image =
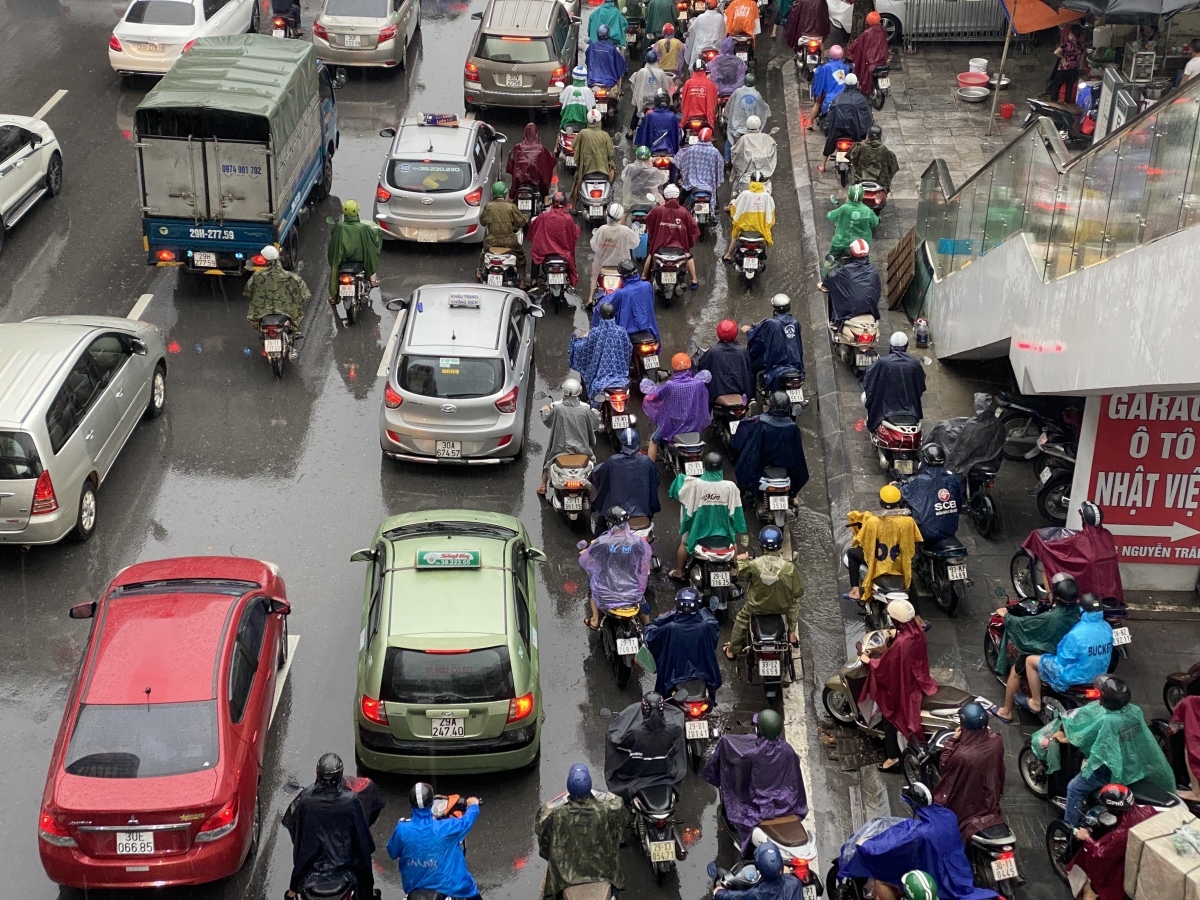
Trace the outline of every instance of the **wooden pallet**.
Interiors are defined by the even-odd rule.
[[[887,298],[889,311],[900,307],[905,293],[915,275],[915,254],[916,244],[914,227],[907,232],[887,255],[885,282],[885,294]]]

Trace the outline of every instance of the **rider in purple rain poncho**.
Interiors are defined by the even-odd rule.
[[[706,67],[710,77],[717,87],[719,96],[723,97],[731,95],[737,88],[742,86],[747,67],[747,63],[736,56],[734,50],[734,41],[732,37],[726,37],[721,44],[719,54],[707,63]]]
[[[605,514],[614,523],[607,531],[580,552],[579,563],[589,577],[589,597],[590,615],[585,623],[595,631],[599,626],[599,611],[640,606],[644,622],[648,619],[649,607],[644,598],[647,586],[652,552],[649,542],[643,537],[630,529],[628,515],[622,510],[615,508]]]
[[[706,384],[711,380],[711,374],[705,370],[693,375],[691,371],[691,358],[685,353],[676,353],[671,360],[673,374],[669,380],[659,385],[647,378],[643,379],[639,386],[644,396],[643,411],[657,427],[651,438],[647,456],[656,461],[659,447],[679,434],[704,431],[712,421]]]

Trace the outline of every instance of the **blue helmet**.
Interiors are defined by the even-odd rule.
[[[781,530],[777,527],[773,525],[769,525],[760,530],[759,537],[760,544],[765,551],[776,551],[782,548],[783,540],[783,535]]]
[[[640,438],[638,433],[633,427],[627,427],[619,432],[618,438],[620,446],[622,450],[637,451],[640,446]]]
[[[657,62],[659,58],[657,51],[652,48],[645,53],[645,62],[649,64],[653,64]]]
[[[782,876],[784,864],[782,855],[777,845],[770,841],[765,841],[755,849],[754,857],[755,865],[763,880],[769,882],[779,881]]]
[[[571,798],[580,798],[588,796],[592,790],[592,780],[588,766],[580,762],[571,766],[567,779],[567,792]]]
[[[986,728],[988,724],[988,714],[985,708],[979,703],[971,702],[962,707],[959,715],[960,723],[965,730],[981,730]]]
[[[600,40],[607,40],[610,36],[610,30],[608,26],[604,24],[600,24],[597,29],[597,38]]]
[[[697,612],[700,609],[702,600],[699,592],[689,587],[681,588],[676,594],[675,599],[675,609],[681,614],[689,614]]]

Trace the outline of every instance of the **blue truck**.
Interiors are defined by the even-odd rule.
[[[309,43],[251,34],[198,40],[141,102],[135,113],[134,130],[145,251],[149,265],[217,275],[240,275],[266,264],[259,251],[270,243],[279,247],[284,266],[294,267],[299,245],[297,230],[306,203],[327,198],[332,185],[334,156],[338,143],[335,83]]]

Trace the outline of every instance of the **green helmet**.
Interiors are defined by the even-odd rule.
[[[642,160],[648,160],[651,156],[651,149],[647,146],[643,145],[637,147],[635,153],[637,159]]]
[[[770,740],[776,739],[782,734],[784,725],[783,720],[779,713],[772,709],[766,709],[757,714],[757,730],[759,735]]]
[[[508,189],[506,184],[503,180],[498,180],[491,185],[491,194],[494,199],[498,199],[504,197],[507,193]]]
[[[360,206],[357,200],[349,199],[344,202],[342,210],[344,215],[353,216],[357,216],[360,211]]]
[[[928,873],[918,870],[914,870],[907,873],[902,877],[901,884],[905,900],[938,900],[938,893],[936,883]]]
[[[852,202],[861,202],[864,195],[864,191],[861,184],[854,184],[849,187],[848,192],[848,200]]]
[[[744,86],[752,88],[756,85],[756,81],[755,77],[753,73],[747,72],[744,77],[744,81],[743,82]]]

